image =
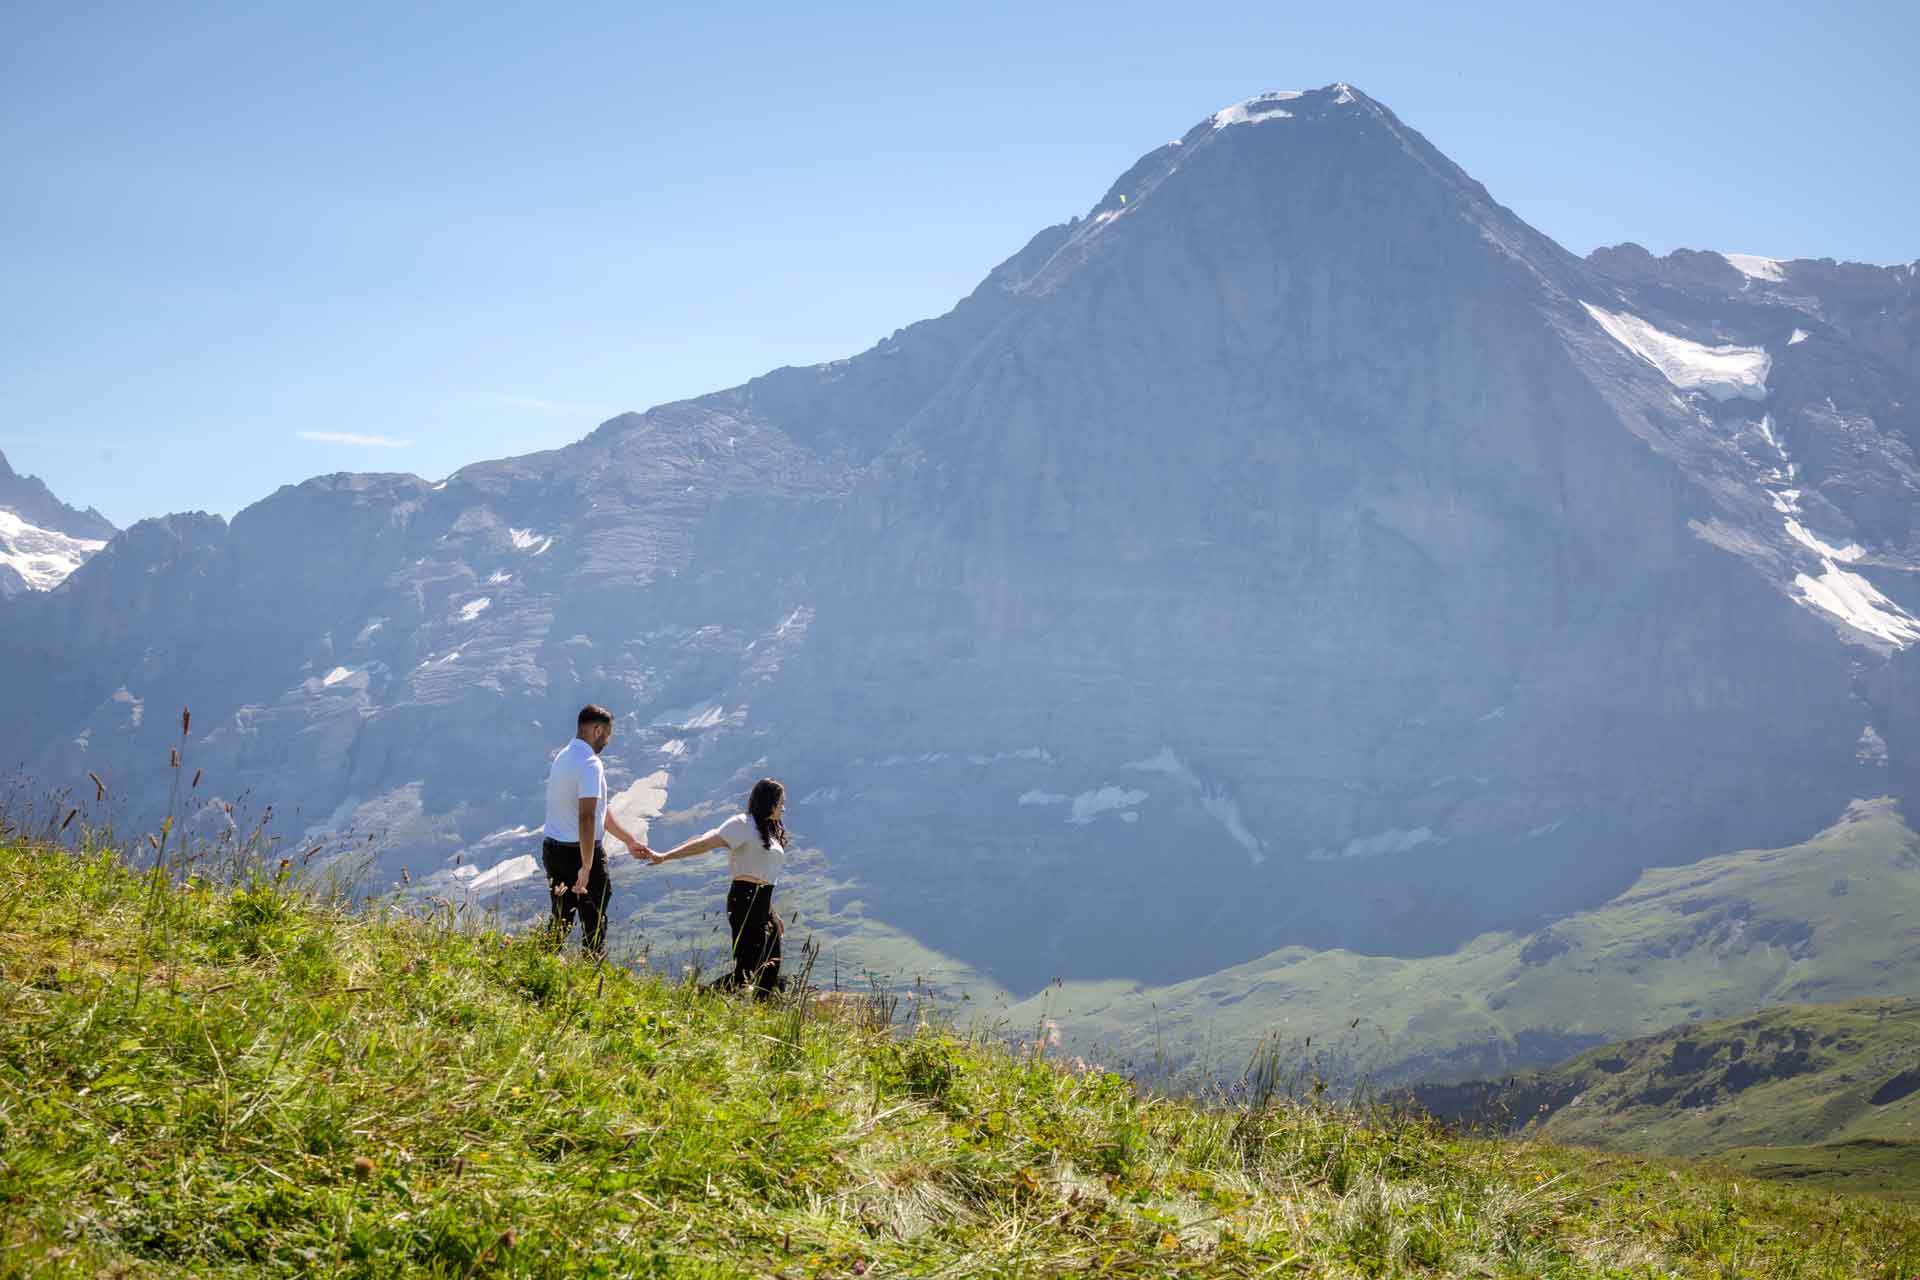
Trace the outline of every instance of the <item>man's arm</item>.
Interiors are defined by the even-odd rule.
[[[645,843],[636,837],[619,822],[613,811],[609,807],[605,821],[605,829],[627,845],[632,856],[637,859],[644,858],[649,851]]]
[[[594,839],[596,824],[596,812],[599,802],[595,795],[578,799],[579,842],[581,851],[581,864],[576,883],[573,887],[573,892],[583,894],[587,891],[591,868],[594,858]]]

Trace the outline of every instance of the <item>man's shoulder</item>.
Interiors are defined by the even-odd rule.
[[[575,738],[559,749],[553,756],[553,761],[557,764],[563,762],[580,763],[583,758],[597,760],[590,747],[581,739]]]

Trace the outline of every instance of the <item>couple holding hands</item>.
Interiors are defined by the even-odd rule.
[[[634,859],[653,865],[727,848],[732,876],[727,905],[735,968],[719,985],[728,990],[749,987],[762,997],[778,989],[784,924],[773,910],[772,896],[785,853],[784,787],[772,778],[761,779],[752,789],[745,812],[733,815],[715,829],[665,852],[656,852],[634,836],[608,811],[605,771],[600,755],[613,736],[614,718],[605,708],[590,703],[578,713],[576,737],[556,754],[550,767],[542,859],[552,894],[554,944],[563,944],[578,914],[587,952],[603,957],[611,888],[602,838],[606,830],[625,843]]]

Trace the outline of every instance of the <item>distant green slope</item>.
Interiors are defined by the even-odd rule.
[[[1446,1119],[1489,1121],[1561,1143],[1671,1155],[1710,1155],[1758,1175],[1896,1193],[1920,1199],[1920,1002],[1893,1000],[1773,1008],[1749,1017],[1693,1025],[1585,1053],[1557,1067],[1493,1083],[1414,1089],[1414,1094],[1430,1110]]]
[[[1712,1162],[1746,1175],[1826,1191],[1873,1194],[1906,1201],[1920,1201],[1920,1142],[1861,1139],[1807,1147],[1766,1147],[1744,1148],[1716,1154]]]
[[[1920,840],[1888,799],[1854,803],[1839,823],[1800,846],[1720,855],[1683,867],[1650,870],[1615,900],[1529,935],[1489,934],[1444,957],[1405,959],[1290,948],[1202,979],[1156,989],[1119,982],[1069,984],[1013,1007],[1015,1026],[1055,1017],[1076,1051],[1108,1061],[1150,1062],[1159,1054],[1204,1073],[1236,1075],[1261,1039],[1272,1036],[1300,1068],[1387,1083],[1486,1076],[1556,1061],[1588,1047],[1701,1019],[1737,1015],[1769,1005],[1920,992]]]
[[[1461,1137],[1407,1118],[1252,1098],[1230,1108],[1141,1095],[1114,1074],[1058,1068],[1035,1053],[928,1027],[888,1027],[880,1003],[750,1003],[682,982],[552,955],[534,938],[460,929],[449,911],[412,918],[383,903],[355,912],[268,883],[159,889],[115,859],[9,844],[0,825],[0,1276],[710,1277],[1377,1276],[1851,1280],[1920,1270],[1920,1208],[1755,1184],[1714,1171],[1552,1146]]]

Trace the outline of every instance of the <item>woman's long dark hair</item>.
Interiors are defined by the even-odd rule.
[[[784,848],[789,838],[783,823],[772,815],[785,793],[783,785],[772,778],[762,778],[752,789],[748,802],[748,813],[756,825],[764,847],[770,848],[772,842],[779,841]]]

